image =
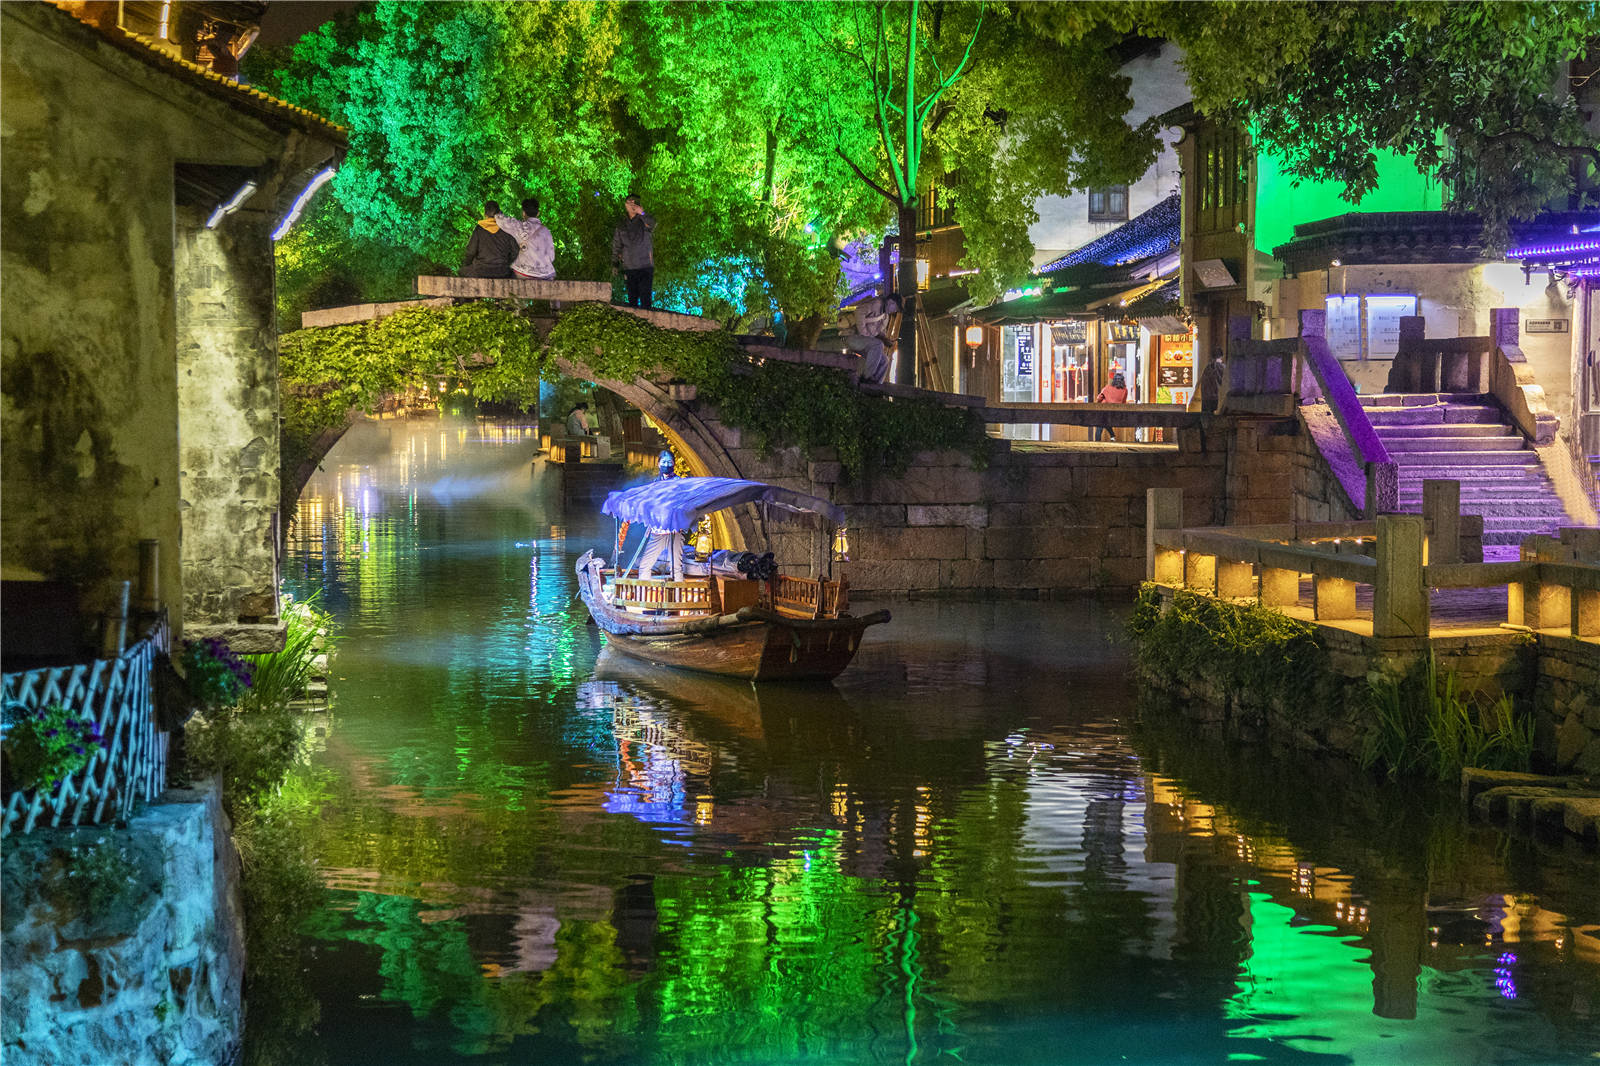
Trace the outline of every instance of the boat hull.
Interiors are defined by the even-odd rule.
[[[588,554],[579,564],[580,594],[598,626],[606,632],[609,646],[631,657],[667,666],[751,681],[828,681],[838,676],[854,658],[867,627],[890,620],[887,610],[865,616],[810,620],[778,616],[772,611],[748,608],[718,619],[702,618],[687,622],[663,621],[620,612],[603,601],[597,577],[587,567]]]

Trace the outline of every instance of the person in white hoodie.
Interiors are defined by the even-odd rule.
[[[523,217],[519,220],[501,214],[494,217],[501,229],[516,237],[520,248],[519,253],[511,265],[513,276],[527,279],[550,280],[555,278],[553,239],[549,230],[538,217],[540,205],[536,198],[528,198],[521,201]]]

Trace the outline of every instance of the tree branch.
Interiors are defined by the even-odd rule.
[[[1495,134],[1477,133],[1472,135],[1474,139],[1491,142],[1504,141],[1515,141],[1551,153],[1578,159],[1587,159],[1600,169],[1600,148],[1586,145],[1565,145],[1518,130],[1508,130]]]
[[[839,157],[844,160],[862,181],[898,207],[902,201],[890,191],[866,174],[844,151],[840,146],[836,145],[835,150]]]

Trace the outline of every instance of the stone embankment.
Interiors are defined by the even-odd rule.
[[[242,1034],[243,926],[239,890],[239,865],[215,782],[190,790],[170,790],[120,827],[44,830],[7,839],[4,862],[3,967],[4,1061],[7,1066],[47,1066],[64,1063],[116,1063],[125,1066],[206,1066],[233,1061]]]
[[[1103,589],[1130,590],[1143,579],[1146,490],[1152,487],[1181,487],[1188,524],[1246,524],[1357,518],[1301,418],[1216,416],[1209,429],[1178,430],[1176,441],[1162,446],[1123,444],[1040,445],[1022,441],[998,441],[986,468],[959,452],[918,452],[904,472],[845,481],[837,456],[819,455],[807,460],[794,448],[762,456],[735,428],[707,421],[741,475],[835,500],[846,512],[850,551],[843,569],[857,598],[917,595],[1047,595]],[[812,534],[772,530],[769,541],[782,558],[807,559]]]
[[[1570,834],[1591,847],[1600,847],[1600,783],[1593,777],[1556,777],[1532,774],[1469,769],[1463,772],[1461,791],[1462,802],[1477,816],[1503,828],[1525,833],[1552,836]]]

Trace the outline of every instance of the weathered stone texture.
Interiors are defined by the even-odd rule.
[[[238,863],[217,798],[215,785],[196,791],[169,792],[120,828],[47,832],[6,841],[3,960],[4,1061],[10,1066],[40,1066],[57,1063],[124,1063],[128,1066],[194,1066],[231,1061],[241,1035],[241,992],[244,961]],[[62,868],[50,857],[56,848],[80,849],[90,842],[128,857],[135,885],[103,912],[79,913],[62,890]]]

